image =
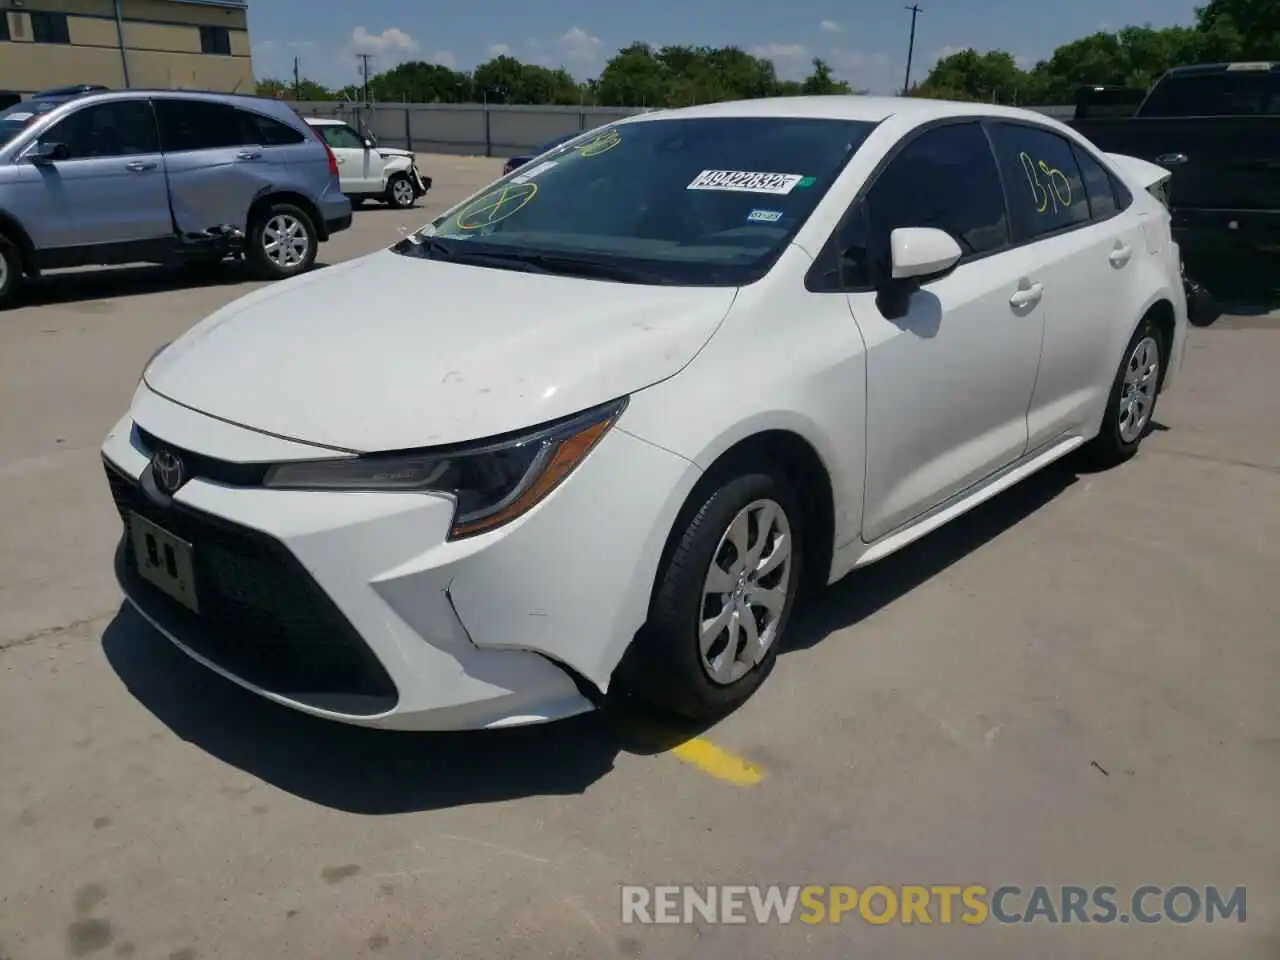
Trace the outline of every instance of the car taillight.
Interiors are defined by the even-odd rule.
[[[322,140],[321,142],[325,149],[328,161],[328,165],[331,176],[339,177],[339,168],[336,156],[328,144]]]

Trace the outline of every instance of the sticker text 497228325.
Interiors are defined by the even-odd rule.
[[[687,190],[704,190],[737,192],[776,195],[788,195],[805,177],[800,174],[793,174],[724,170],[704,170],[688,185]]]

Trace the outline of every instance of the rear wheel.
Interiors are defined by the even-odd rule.
[[[255,218],[249,230],[246,257],[252,270],[259,278],[271,280],[282,279],[303,273],[314,263],[318,248],[318,236],[312,220],[303,210],[292,204],[280,202],[268,204]]]
[[[1085,448],[1086,456],[1100,466],[1113,466],[1128,460],[1135,454],[1151,427],[1168,349],[1164,336],[1150,318],[1146,318],[1135,333],[1128,346],[1115,378],[1100,432]]]
[[[416,199],[414,188],[407,175],[403,173],[396,173],[389,179],[386,191],[386,201],[389,205],[398,209],[406,209],[412,207]]]
[[[5,236],[0,233],[0,310],[10,306],[16,297],[17,290],[21,280],[22,270],[20,253],[18,247]]]
[[[626,689],[655,706],[695,720],[710,720],[727,713],[747,700],[771,673],[801,580],[802,514],[792,489],[772,471],[743,473],[732,477],[706,496],[676,534],[678,541],[660,572],[647,621],[624,660],[619,678]]]

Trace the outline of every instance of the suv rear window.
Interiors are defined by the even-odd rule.
[[[1280,73],[1273,70],[1224,70],[1220,72],[1180,74],[1166,77],[1155,86],[1140,110],[1141,117],[1244,116],[1280,116]]]

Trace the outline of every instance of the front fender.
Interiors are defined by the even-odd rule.
[[[407,173],[413,165],[413,158],[393,156],[385,160],[382,173],[382,187],[385,189],[389,181],[390,177],[398,173]]]

